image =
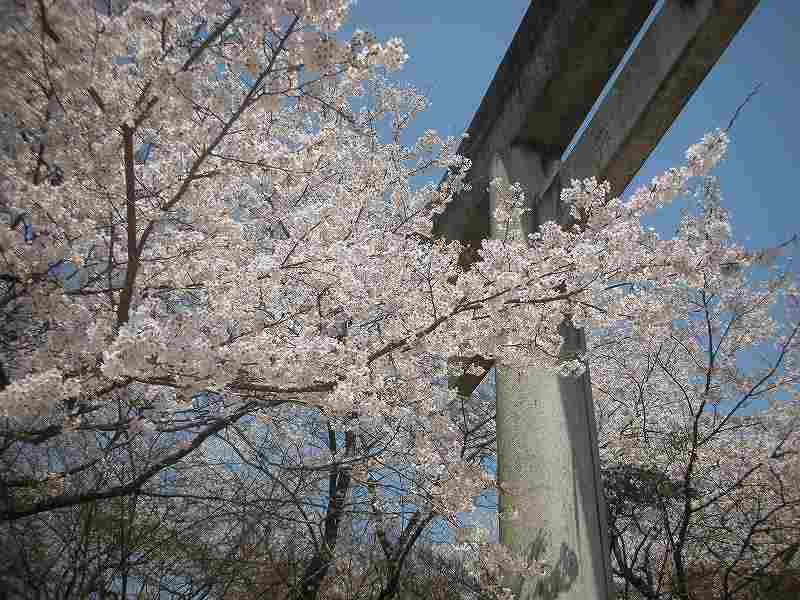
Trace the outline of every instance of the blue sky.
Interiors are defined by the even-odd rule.
[[[644,166],[629,191],[672,166],[682,163],[685,149],[709,130],[726,126],[737,107],[758,82],[763,84],[759,93],[749,103],[732,130],[732,142],[726,162],[716,170],[721,179],[725,206],[732,211],[733,237],[750,248],[779,243],[800,232],[800,199],[789,182],[800,173],[794,160],[800,156],[800,128],[794,108],[800,106],[800,58],[800,2],[793,0],[762,0]],[[407,1],[359,0],[350,13],[352,26],[370,30],[380,38],[401,36],[411,59],[394,78],[414,85],[431,99],[431,107],[418,120],[415,133],[431,127],[444,134],[460,135],[468,126],[530,2],[523,0],[503,0],[487,3],[466,0]],[[650,222],[663,237],[672,235],[679,218],[681,205]]]

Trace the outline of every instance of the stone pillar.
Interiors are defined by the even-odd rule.
[[[513,482],[531,510],[520,512],[520,519],[500,522],[500,540],[518,553],[533,554],[553,567],[550,575],[533,586],[531,581],[522,583],[522,599],[611,600],[611,578],[605,507],[600,476],[596,424],[588,371],[578,378],[563,378],[554,373],[538,369],[515,370],[498,366],[496,374],[497,414],[497,476],[500,483]],[[494,158],[491,175],[522,183],[532,211],[522,225],[527,233],[546,220],[561,218],[557,197],[549,181],[558,164],[554,161],[547,162],[532,149],[517,144]],[[584,345],[582,332],[564,322],[565,351],[581,349]],[[500,495],[500,509],[505,512],[512,508],[511,498]],[[550,191],[540,200],[537,196],[542,189]],[[493,191],[489,202],[493,210],[495,201]],[[511,582],[517,592],[521,582]],[[497,234],[492,222],[492,235]]]

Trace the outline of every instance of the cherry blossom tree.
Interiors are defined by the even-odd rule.
[[[12,120],[14,136],[0,165],[2,210],[10,216],[0,233],[3,279],[14,290],[0,310],[25,313],[22,331],[2,338],[2,521],[20,523],[95,502],[155,494],[154,481],[163,472],[197,461],[211,464],[217,442],[262,470],[278,453],[281,476],[292,471],[304,490],[281,515],[284,533],[304,528],[311,556],[292,595],[316,599],[341,550],[343,523],[357,504],[386,557],[379,595],[392,597],[411,547],[436,519],[459,527],[459,513],[472,510],[475,496],[496,485],[479,460],[491,447],[487,405],[459,427],[445,415],[464,399],[430,384],[451,363],[468,372],[489,360],[569,371],[582,368],[583,357],[561,362],[559,327],[565,316],[588,330],[629,327],[643,337],[691,314],[688,304],[669,301],[681,287],[701,288],[711,279],[716,294],[738,286],[735,267],[753,259],[730,241],[725,211],[711,210],[669,240],[656,239],[639,220],[688,190],[723,158],[728,139],[724,131],[709,134],[687,151],[686,161],[625,200],[610,197],[608,186],[592,179],[575,182],[561,197],[573,220],[568,228],[546,222],[537,234],[522,238],[516,225],[525,190],[496,181],[498,222],[508,224],[505,236],[483,241],[471,269],[461,264],[462,244],[432,237],[432,219],[464,188],[470,162],[454,153],[459,140],[428,131],[411,141],[406,131],[427,101],[415,88],[397,86],[384,74],[400,68],[407,57],[400,39],[381,41],[359,29],[347,40],[336,36],[347,15],[348,0],[292,0],[105,3],[47,0],[24,4],[0,43],[0,111]],[[499,545],[481,544],[482,577],[490,584],[501,566],[539,577],[544,566],[511,555]],[[42,468],[42,451],[52,447],[72,448],[56,470]],[[242,433],[253,419],[271,434],[275,447],[262,452],[256,433]],[[321,482],[316,520],[305,517],[291,524]],[[415,185],[416,178],[443,173],[442,183]],[[389,514],[400,523],[397,536],[388,535]],[[17,467],[19,453],[30,455],[28,472]]]
[[[745,265],[732,265],[724,276],[701,271],[701,286],[677,285],[667,294],[640,287],[640,300],[655,305],[667,303],[684,308],[685,318],[644,330],[628,327],[593,337],[592,377],[601,430],[601,450],[609,507],[615,575],[624,581],[627,588],[646,598],[698,597],[702,588],[714,598],[736,598],[759,589],[767,577],[789,570],[800,541],[796,518],[800,497],[796,487],[798,428],[798,335],[800,323],[796,278],[773,268],[766,280],[755,277],[754,267],[776,257],[762,253]],[[709,178],[701,190],[702,216],[685,215],[679,227],[697,239],[721,210],[717,183]],[[753,401],[769,402],[769,408],[748,416],[742,414]]]

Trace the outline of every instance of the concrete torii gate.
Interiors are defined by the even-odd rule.
[[[561,187],[572,179],[593,176],[610,181],[613,195],[620,195],[758,3],[758,0],[666,0],[570,155],[561,163],[562,155],[633,40],[657,4],[657,0],[533,0],[472,121],[458,152],[472,159],[472,191],[461,194],[435,222],[435,233],[479,247],[480,240],[491,236],[489,180],[497,175],[524,184],[531,211],[523,224],[527,234],[547,220],[565,221],[559,202]],[[553,373],[532,369],[520,374],[497,370],[497,479],[522,481],[528,498],[537,508],[524,523],[500,524],[500,540],[517,551],[527,552],[545,542],[542,558],[556,567],[553,574],[536,589],[526,586],[523,597],[593,600],[610,600],[613,596],[605,504],[600,476],[596,425],[588,372],[576,380],[561,379]],[[469,396],[492,366],[492,361],[481,359],[474,363],[485,371],[477,376],[466,373],[451,377],[450,386]],[[571,329],[566,337],[571,348],[582,345],[582,333]],[[473,250],[461,256],[465,265],[475,259]],[[501,497],[499,506],[504,510],[508,500]]]

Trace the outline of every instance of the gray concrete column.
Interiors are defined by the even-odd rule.
[[[500,483],[512,483],[519,495],[516,500],[506,495],[500,496],[500,510],[507,513],[513,508],[520,509],[519,519],[500,521],[500,540],[518,553],[532,554],[552,566],[551,574],[540,582],[508,581],[523,599],[610,600],[611,578],[606,526],[606,512],[600,476],[596,425],[588,371],[578,378],[563,378],[552,372],[531,368],[521,371],[498,365],[496,375],[497,413],[496,418],[498,459],[497,476]],[[556,164],[546,164],[536,152],[524,146],[513,146],[493,160],[492,175],[523,183],[533,210],[522,226],[529,231],[545,220],[558,218],[557,195],[547,194],[542,205],[537,206],[539,190],[553,188],[548,184]],[[584,347],[583,333],[564,322],[565,352],[578,350]],[[491,192],[490,205],[494,209],[495,199]],[[500,233],[493,222],[492,235]]]

